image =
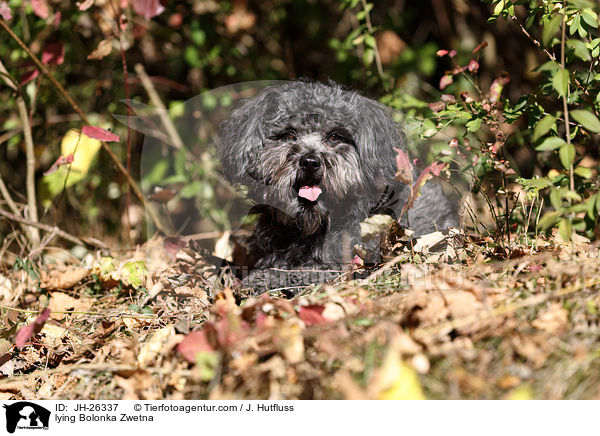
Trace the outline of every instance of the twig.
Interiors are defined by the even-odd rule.
[[[570,130],[569,118],[568,103],[569,86],[567,83],[567,92],[563,94],[562,98],[563,104],[563,110],[565,119],[566,139],[568,144],[571,145]],[[561,67],[564,71],[565,67],[565,51],[566,29],[566,15],[564,15],[562,22],[561,49]],[[573,191],[575,190],[574,183],[574,178],[573,163],[571,160],[569,167],[569,172],[570,190]]]
[[[58,373],[70,373],[75,371],[106,372],[114,373],[119,372],[128,372],[142,370],[153,374],[162,375],[166,375],[177,374],[186,377],[192,376],[192,370],[174,370],[170,368],[156,367],[142,367],[130,365],[121,365],[113,363],[98,363],[84,364],[60,365],[54,368],[35,371],[31,373],[22,375],[9,377],[0,381],[0,386],[4,386],[29,380],[43,377]]]
[[[152,82],[148,76],[142,64],[137,63],[134,68],[139,77],[142,84],[152,103],[157,109],[158,114],[165,128],[174,148],[179,149],[183,148],[184,144],[171,119],[168,115],[168,112],[157,92]]]
[[[69,103],[81,118],[87,125],[91,125],[90,121],[82,110],[59,82],[54,77],[50,71],[46,67],[22,40],[13,32],[3,19],[0,19],[0,25],[17,43],[27,54],[33,61],[36,65],[48,78],[60,93]],[[117,167],[120,172],[124,175],[128,183],[131,187],[134,193],[139,200],[145,207],[151,219],[160,231],[166,232],[166,230],[151,204],[146,202],[144,197],[140,189],[129,173],[123,165],[117,156],[105,142],[101,142],[102,148],[106,151]]]
[[[16,100],[17,106],[22,125],[26,148],[26,184],[28,208],[28,214],[31,221],[37,223],[38,221],[38,215],[36,194],[35,181],[35,155],[28,113],[25,103],[21,95],[17,95]],[[34,227],[30,232],[31,242],[34,249],[38,247],[40,242],[40,238],[39,229]]]
[[[376,41],[373,48],[376,64],[377,70],[380,77],[385,87],[388,88],[384,80],[384,74],[381,60]],[[374,38],[373,31],[373,27],[371,22],[370,15],[368,9],[367,0],[360,0],[365,14],[365,19],[368,31]]]
[[[30,226],[34,228],[43,230],[47,232],[55,232],[57,236],[74,243],[81,245],[86,245],[83,241],[76,237],[62,230],[57,227],[44,224],[23,218],[17,215],[8,212],[4,210],[0,209],[0,216],[3,216],[13,221],[21,223]]]
[[[544,51],[544,52],[552,61],[556,61],[556,56],[548,51],[547,49],[543,48],[540,42],[532,36],[518,20],[515,16],[510,15],[513,20],[514,21],[518,24],[522,31],[534,45],[536,45],[539,49]]]

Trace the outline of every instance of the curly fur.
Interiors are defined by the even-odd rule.
[[[359,223],[373,213],[387,213],[397,217],[408,197],[409,188],[395,179],[395,148],[406,150],[405,139],[398,124],[393,121],[386,107],[353,91],[346,90],[336,84],[298,81],[268,87],[256,96],[244,101],[232,111],[221,127],[219,151],[225,173],[231,183],[246,186],[249,196],[260,216],[253,234],[248,241],[252,268],[256,270],[244,282],[259,289],[307,284],[316,279],[301,271],[308,269],[337,269],[352,258],[351,250],[360,240]],[[417,235],[458,225],[455,207],[445,198],[438,184],[430,182],[422,188],[422,194],[408,213],[408,221]],[[303,186],[318,187],[323,191],[316,201],[310,201],[299,194]],[[332,274],[321,274],[315,281],[329,280]],[[301,270],[287,273],[268,271],[274,269]]]

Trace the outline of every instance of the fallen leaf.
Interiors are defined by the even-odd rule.
[[[201,331],[193,331],[188,334],[176,348],[179,353],[189,362],[194,363],[196,360],[196,354],[199,352],[211,352],[214,350],[208,341],[205,331],[199,330]]]
[[[323,324],[330,322],[322,314],[325,308],[324,306],[318,305],[308,305],[306,306],[301,306],[298,314],[299,318],[304,322],[306,326],[309,326]]]
[[[21,350],[29,340],[35,335],[40,332],[45,323],[48,319],[50,314],[50,309],[46,309],[41,313],[40,313],[32,323],[21,328],[17,333],[15,340],[15,345]]]
[[[532,322],[532,326],[548,333],[555,334],[563,332],[566,328],[568,324],[568,311],[563,307],[561,303],[552,303],[548,309],[538,315],[536,319]]]
[[[52,270],[48,273],[42,272],[40,287],[43,289],[61,289],[66,290],[71,288],[91,274],[90,268],[80,267],[75,268],[71,268],[64,270]]]
[[[58,320],[64,319],[69,314],[63,313],[57,313],[60,312],[72,311],[77,312],[83,312],[88,311],[92,304],[91,301],[74,298],[62,292],[52,292],[48,307],[52,312],[52,318]]]
[[[152,333],[148,339],[143,343],[139,352],[137,359],[138,364],[143,367],[147,366],[156,360],[156,359],[164,349],[166,343],[175,335],[175,331],[173,325],[168,325]]]
[[[389,349],[381,367],[377,369],[369,385],[370,390],[374,391],[376,398],[382,400],[421,400],[425,399],[419,379],[417,374],[413,368],[402,361],[399,353],[395,350]]]

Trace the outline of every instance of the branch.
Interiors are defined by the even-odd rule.
[[[53,232],[58,236],[64,239],[79,245],[85,245],[85,243],[80,239],[62,230],[57,227],[44,224],[25,219],[17,215],[11,213],[4,210],[0,209],[0,216],[3,216],[13,221],[46,231],[47,232]]]
[[[562,97],[564,117],[565,117],[566,140],[569,145],[571,145],[570,130],[569,116],[568,107],[568,102],[569,86],[567,83],[567,91]],[[561,68],[565,70],[565,51],[566,29],[566,15],[564,15],[562,22],[561,49]],[[570,190],[573,191],[575,190],[574,183],[574,179],[573,162],[571,162],[569,168]]]
[[[385,87],[384,74],[382,64],[378,48],[376,41],[373,48],[378,73]],[[373,32],[373,28],[370,17],[370,14],[367,7],[367,0],[361,0],[362,7],[365,13],[365,19],[368,31],[374,38]]]
[[[184,147],[183,142],[174,125],[172,119],[168,116],[168,112],[157,92],[152,82],[148,76],[142,64],[139,63],[134,66],[134,68],[139,77],[141,82],[149,97],[151,102],[157,109],[158,114],[162,122],[173,145],[176,149],[180,149]]]
[[[28,214],[31,221],[37,224],[38,220],[38,215],[35,184],[35,154],[31,131],[31,127],[27,110],[25,103],[21,95],[16,96],[17,106],[22,125],[26,148],[26,185],[28,209]],[[39,230],[35,227],[30,230],[31,242],[34,249],[38,247],[40,242],[40,237]]]

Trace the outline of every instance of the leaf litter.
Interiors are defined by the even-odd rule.
[[[400,228],[382,235],[385,222],[374,218],[365,228],[369,238],[382,237],[384,266],[366,272],[363,279],[309,287],[290,300],[277,293],[252,296],[234,280],[223,280],[191,241],[155,238],[132,252],[105,253],[75,265],[42,269],[34,286],[22,286],[23,277],[13,271],[0,271],[0,283],[4,302],[12,301],[18,288],[17,304],[2,306],[0,325],[0,399],[52,398],[57,399],[242,399],[527,399],[600,398],[600,278],[598,246],[585,241],[574,244],[543,238],[534,246],[513,243],[509,255],[502,242],[453,232],[437,233],[415,240]]]

